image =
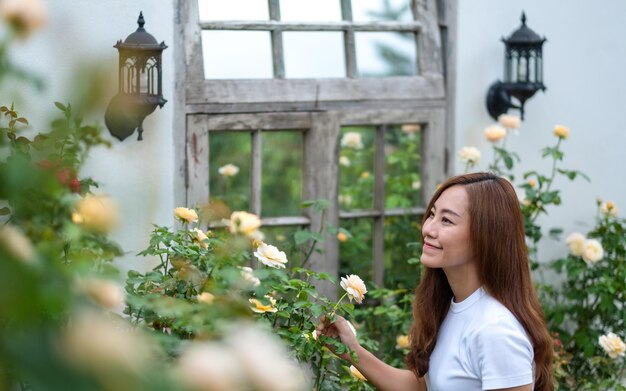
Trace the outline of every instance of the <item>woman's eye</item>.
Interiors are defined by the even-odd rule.
[[[452,223],[452,221],[451,221],[447,218],[443,217],[445,218],[442,218],[442,221],[445,223]]]

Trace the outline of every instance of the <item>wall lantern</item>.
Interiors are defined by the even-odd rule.
[[[531,97],[539,90],[545,91],[546,87],[543,83],[543,71],[542,46],[546,39],[541,37],[527,26],[525,13],[522,12],[521,20],[522,24],[508,39],[502,39],[505,45],[505,58],[504,81],[497,81],[491,85],[488,91],[486,102],[488,111],[491,117],[497,119],[499,115],[506,113],[509,108],[515,108],[520,110],[522,121],[524,117],[524,102]],[[519,105],[513,104],[512,97],[519,101]]]
[[[111,134],[121,141],[128,137],[137,129],[138,133],[138,140],[142,140],[143,124],[144,119],[155,110],[156,106],[162,107],[166,102],[162,94],[162,64],[161,55],[163,50],[168,47],[163,42],[159,44],[155,38],[144,29],[145,20],[141,11],[138,20],[138,29],[128,36],[123,43],[120,39],[114,47],[118,49],[119,55],[118,93],[111,99],[105,114],[105,123]]]

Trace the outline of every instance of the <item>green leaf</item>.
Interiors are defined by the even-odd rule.
[[[61,111],[66,112],[67,109],[66,106],[59,102],[54,102],[55,106],[61,110]]]

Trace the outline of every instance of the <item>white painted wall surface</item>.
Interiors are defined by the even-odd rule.
[[[540,149],[555,142],[552,132],[554,124],[563,124],[571,128],[571,136],[564,144],[565,160],[561,167],[583,171],[591,178],[591,184],[582,179],[572,182],[561,176],[554,185],[562,191],[563,205],[549,209],[549,217],[541,219],[545,228],[556,226],[564,228],[566,235],[573,231],[585,233],[593,227],[597,198],[615,201],[620,209],[620,217],[626,214],[626,125],[624,121],[626,110],[626,24],[622,21],[626,11],[626,2],[619,0],[605,0],[593,3],[581,0],[458,0],[458,10],[456,116],[456,150],[463,146],[477,146],[483,154],[479,168],[486,169],[492,159],[491,146],[484,138],[483,129],[493,123],[486,110],[485,101],[486,93],[491,83],[503,77],[504,45],[499,38],[507,37],[520,26],[520,14],[525,10],[529,27],[548,40],[544,45],[544,83],[547,87],[545,93],[538,93],[525,104],[525,118],[518,135],[510,138],[506,144],[523,159],[515,176],[521,180],[521,172],[533,169],[548,173],[550,169],[548,161],[541,159]],[[545,238],[540,248],[540,259],[549,260],[566,253],[565,245]],[[456,173],[462,172],[464,168],[457,158]]]
[[[78,177],[91,176],[102,185],[100,191],[112,195],[119,207],[121,220],[119,229],[111,237],[128,253],[116,262],[123,275],[127,269],[147,270],[152,260],[134,255],[147,246],[152,224],[172,225],[174,201],[173,179],[174,171],[173,132],[172,128],[174,91],[173,51],[171,45],[173,41],[174,8],[171,0],[103,0],[97,1],[51,0],[46,2],[49,18],[47,25],[27,40],[15,47],[13,51],[15,62],[43,78],[47,86],[41,95],[30,88],[26,89],[18,101],[20,113],[31,120],[34,129],[41,129],[47,126],[49,114],[55,110],[53,101],[68,102],[71,96],[72,73],[77,65],[98,61],[113,73],[112,85],[117,86],[118,51],[112,46],[119,40],[123,40],[137,29],[137,17],[142,10],[146,21],[144,28],[160,42],[164,41],[170,47],[163,52],[163,94],[168,101],[162,109],[157,109],[144,122],[144,141],[137,141],[136,133],[122,142],[112,138],[105,128],[105,135],[111,138],[113,145],[111,149],[99,148],[93,151]],[[98,121],[104,126],[104,107],[91,121]]]

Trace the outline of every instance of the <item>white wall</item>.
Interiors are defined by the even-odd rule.
[[[146,270],[151,261],[134,255],[146,247],[152,223],[173,225],[174,192],[173,188],[174,160],[172,123],[174,108],[172,103],[174,99],[173,38],[174,8],[171,0],[112,0],[100,1],[50,0],[46,2],[49,18],[47,25],[30,38],[14,48],[15,61],[44,79],[46,87],[42,95],[27,87],[18,100],[21,114],[30,119],[33,127],[39,130],[47,126],[48,116],[54,110],[53,101],[68,102],[73,92],[67,85],[72,81],[74,68],[79,64],[99,62],[107,69],[113,72],[112,85],[117,86],[117,50],[112,47],[119,39],[123,40],[136,29],[139,12],[143,11],[146,22],[145,27],[159,42],[164,41],[170,47],[163,52],[163,84],[164,96],[169,102],[161,109],[157,109],[144,122],[144,141],[137,141],[136,133],[122,142],[111,137],[105,128],[106,136],[111,138],[113,145],[112,149],[100,148],[93,151],[79,176],[90,176],[101,183],[101,191],[109,194],[117,201],[121,216],[120,228],[111,236],[128,254],[116,262],[123,274],[128,269]],[[104,109],[93,116],[104,126]]]
[[[525,119],[518,135],[510,138],[507,145],[522,158],[516,177],[521,180],[519,173],[533,169],[548,173],[550,168],[547,161],[541,159],[540,149],[555,142],[552,132],[554,124],[563,124],[571,128],[571,136],[564,144],[565,160],[561,167],[583,171],[591,178],[591,184],[582,179],[572,182],[561,176],[554,185],[562,190],[563,205],[549,210],[549,218],[542,218],[545,228],[556,226],[564,228],[566,235],[574,230],[585,233],[593,226],[597,198],[616,201],[623,217],[626,213],[626,127],[623,116],[626,111],[626,25],[623,21],[626,14],[626,2],[619,0],[606,0],[594,3],[582,0],[458,0],[458,10],[456,116],[456,149],[466,145],[477,146],[484,155],[479,168],[486,169],[492,158],[491,147],[484,139],[483,129],[493,123],[485,108],[485,97],[490,84],[503,76],[504,45],[499,38],[507,37],[520,26],[521,11],[526,10],[527,25],[540,35],[547,37],[543,52],[545,93],[539,92],[525,104]],[[565,254],[565,245],[545,239],[540,249],[540,258],[547,260]],[[462,172],[464,168],[457,159],[456,172]]]

